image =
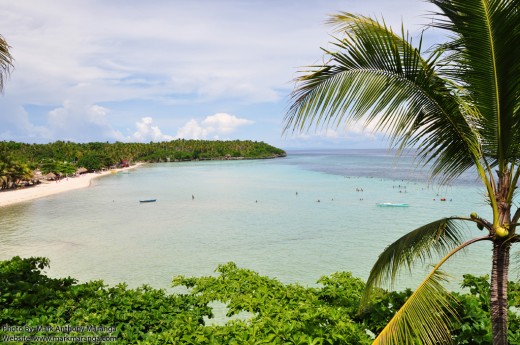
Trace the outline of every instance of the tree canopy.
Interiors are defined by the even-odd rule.
[[[78,168],[85,168],[90,171],[94,171],[121,165],[126,165],[132,162],[157,162],[201,160],[248,159],[262,159],[286,156],[285,151],[262,142],[236,140],[230,141],[185,140],[180,139],[168,142],[132,143],[111,143],[94,142],[90,143],[76,143],[65,141],[58,141],[47,144],[32,144],[9,141],[0,141],[0,190],[5,188],[16,187],[20,181],[30,181],[32,177],[32,170],[39,169],[44,173],[53,173],[57,175],[70,175],[75,173]]]

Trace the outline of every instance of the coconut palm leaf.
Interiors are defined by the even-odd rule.
[[[463,243],[452,250],[439,262],[380,333],[373,343],[389,345],[398,344],[415,344],[415,340],[419,340],[420,344],[435,344],[450,343],[451,338],[449,326],[451,318],[458,317],[453,306],[456,301],[441,284],[448,279],[443,272],[439,270],[443,263],[448,260],[451,256],[460,251],[467,246],[478,241],[489,240],[488,236],[473,239]]]
[[[393,147],[403,149],[420,143],[419,153],[424,163],[433,162],[432,172],[435,176],[440,175],[447,180],[454,178],[475,164],[480,164],[479,137],[470,125],[478,114],[469,103],[464,107],[459,106],[465,100],[454,84],[440,76],[433,67],[440,53],[436,52],[424,59],[421,55],[421,41],[418,48],[413,47],[411,38],[403,32],[400,37],[384,24],[372,19],[347,13],[342,13],[330,20],[345,33],[345,38],[334,43],[338,51],[325,51],[329,60],[324,66],[311,66],[297,81],[297,86],[292,95],[292,105],[285,118],[286,130],[308,130],[311,124],[321,127],[348,127],[352,122],[363,120],[365,127],[373,123],[375,130],[386,132]]]
[[[441,284],[446,278],[442,271],[434,270],[422,283],[409,298],[402,307],[385,327],[374,341],[373,344],[416,344],[415,340],[419,339],[421,344],[438,344],[449,343],[451,338],[448,326],[450,319],[457,316],[456,312],[452,305],[456,302]]]
[[[5,77],[10,74],[10,70],[13,66],[13,58],[9,51],[9,46],[5,40],[0,35],[0,92],[3,91]]]
[[[370,297],[375,288],[380,287],[386,287],[392,289],[396,280],[403,268],[407,268],[411,270],[414,264],[418,261],[424,264],[436,255],[441,257],[464,242],[464,227],[456,220],[463,220],[466,218],[454,217],[444,218],[425,225],[406,234],[390,245],[381,253],[373,267],[368,278],[361,304],[362,307],[370,302]]]
[[[517,159],[520,153],[520,117],[519,106],[520,84],[518,76],[520,72],[520,41],[520,0],[429,0],[441,10],[432,26],[448,31],[452,40],[442,45],[442,51],[447,49],[452,53],[445,56],[440,73],[464,86],[465,96],[473,103],[479,114],[475,125],[479,130],[485,155],[493,158],[502,165],[513,158]]]

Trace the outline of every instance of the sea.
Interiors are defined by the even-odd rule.
[[[213,275],[218,265],[230,262],[284,282],[314,286],[320,277],[345,270],[366,281],[372,266],[386,247],[410,231],[432,221],[449,216],[469,216],[472,211],[486,218],[491,216],[484,189],[473,173],[469,172],[447,185],[440,185],[429,179],[429,167],[420,167],[414,154],[403,154],[398,159],[392,150],[294,150],[283,158],[257,160],[201,161],[146,164],[127,172],[107,175],[94,180],[90,187],[0,208],[0,259],[5,260],[14,256],[50,258],[50,268],[45,272],[52,277],[74,277],[80,281],[101,280],[111,286],[125,282],[132,288],[145,284],[169,290],[173,277],[180,275],[191,277]],[[449,287],[458,290],[463,274],[489,275],[491,267],[491,244],[476,243],[442,267],[451,277]],[[420,283],[436,261],[432,260],[409,271],[405,270],[394,288],[413,287]],[[378,207],[377,202],[406,203],[409,207]],[[468,238],[483,235],[473,224],[467,227]],[[139,203],[145,199],[157,199],[151,203]]]

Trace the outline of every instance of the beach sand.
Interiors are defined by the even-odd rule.
[[[6,191],[0,191],[0,207],[6,206],[35,199],[69,191],[77,189],[89,187],[93,179],[99,177],[135,168],[144,163],[138,163],[127,168],[115,169],[98,173],[91,173],[83,174],[78,177],[72,177],[64,178],[58,182],[54,181],[47,181],[37,185],[19,189]]]

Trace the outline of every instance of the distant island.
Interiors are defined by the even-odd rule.
[[[37,183],[43,177],[50,179],[56,179],[88,172],[128,167],[136,162],[172,162],[206,160],[268,159],[286,156],[286,152],[263,142],[244,140],[221,141],[215,140],[189,140],[180,139],[166,142],[134,143],[117,142],[113,143],[103,142],[77,143],[66,141],[58,141],[46,144],[32,144],[9,141],[0,141],[0,190],[17,188],[23,185]]]

